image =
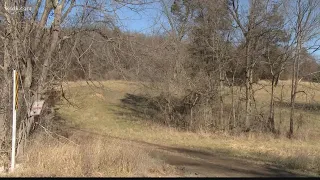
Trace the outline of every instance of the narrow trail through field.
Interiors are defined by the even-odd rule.
[[[178,175],[188,177],[302,177],[302,174],[294,173],[283,169],[274,165],[269,164],[260,162],[256,162],[244,159],[232,157],[229,157],[226,155],[218,153],[217,154],[201,150],[197,150],[189,148],[173,147],[156,144],[135,140],[131,140],[98,133],[82,129],[72,127],[68,127],[73,131],[77,131],[88,135],[97,138],[116,139],[124,143],[130,142],[133,145],[139,148],[142,148],[148,152],[151,157],[161,160],[168,164],[175,166],[178,171]]]

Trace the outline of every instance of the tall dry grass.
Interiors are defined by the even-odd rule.
[[[127,177],[174,176],[174,169],[156,160],[151,158],[146,150],[140,149],[135,147],[129,143],[124,143],[118,140],[104,139],[96,137],[92,137],[85,135],[78,135],[72,139],[78,144],[68,143],[62,143],[51,139],[44,135],[40,135],[43,137],[37,139],[32,142],[22,160],[23,163],[20,166],[13,174],[9,174],[8,176],[31,177]]]

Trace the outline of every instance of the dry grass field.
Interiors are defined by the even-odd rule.
[[[122,81],[107,81],[88,86],[86,82],[72,82],[64,85],[67,97],[71,104],[64,100],[57,107],[59,116],[65,120],[68,126],[83,130],[93,134],[98,133],[114,139],[118,138],[174,147],[187,147],[193,149],[200,149],[216,153],[221,153],[227,156],[238,157],[261,162],[273,163],[287,168],[306,172],[311,175],[320,175],[320,112],[315,110],[298,109],[297,116],[303,113],[303,122],[301,126],[296,132],[296,138],[290,140],[283,136],[275,137],[271,135],[252,133],[244,135],[233,136],[222,133],[211,134],[204,132],[195,133],[183,131],[155,124],[147,116],[136,117],[130,109],[123,108],[120,101],[126,93],[137,94],[146,91],[139,83]],[[90,139],[81,134],[72,136],[81,146],[70,143],[64,144],[59,143],[42,145],[40,151],[36,143],[31,149],[32,153],[27,153],[27,160],[29,168],[25,168],[24,174],[48,175],[49,171],[58,176],[85,176],[89,174],[93,176],[134,176],[138,172],[143,172],[148,176],[174,176],[175,172],[171,167],[167,167],[159,162],[155,162],[140,149],[135,149],[128,144],[124,145],[114,140],[103,141],[94,136]],[[304,90],[308,96],[303,93],[299,94],[298,102],[316,104],[320,102],[320,84],[301,83],[300,90]],[[259,108],[267,108],[269,98],[268,93],[268,82],[262,82],[254,88],[265,86],[263,90],[256,91],[256,97],[263,103],[259,104]],[[288,126],[289,107],[280,107],[276,114],[278,120],[280,115],[282,119],[281,130],[285,130]],[[290,88],[290,82],[280,82],[275,94],[280,98],[282,84],[284,102],[289,102]],[[153,174],[149,167],[164,169]],[[37,167],[36,173],[32,167]],[[39,139],[39,143],[44,142]],[[151,163],[146,166],[146,162]],[[89,167],[84,167],[87,163]],[[82,169],[90,169],[85,171]]]
[[[55,141],[52,139],[44,138],[34,140],[32,147],[28,149],[24,158],[24,165],[13,174],[9,174],[9,176],[20,177],[92,177],[115,177],[156,176],[154,177],[161,176],[174,175],[174,169],[163,163],[151,158],[145,150],[132,147],[132,144],[112,139],[92,138],[92,136],[81,133],[75,134],[70,138],[77,143],[63,143]],[[44,134],[40,137],[46,137]]]

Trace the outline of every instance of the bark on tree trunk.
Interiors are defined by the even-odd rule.
[[[64,0],[59,4],[58,5],[58,0],[54,0],[53,3],[54,8],[54,12],[55,16],[54,17],[54,21],[52,29],[52,36],[51,41],[50,48],[48,52],[45,57],[45,61],[44,61],[41,73],[38,91],[38,93],[42,93],[45,87],[45,82],[47,78],[48,70],[49,70],[52,57],[52,55],[57,45],[57,44],[59,37],[58,37],[60,30],[61,16],[61,12],[64,4]]]
[[[297,22],[297,40],[296,53],[293,64],[292,80],[291,89],[291,99],[290,122],[290,126],[288,135],[290,139],[291,137],[292,139],[294,128],[294,124],[295,106],[295,100],[298,86],[299,70],[299,65],[301,57],[302,41],[302,21],[301,23],[302,17],[300,16],[302,16],[301,12],[302,12],[300,3],[302,2],[300,0],[299,2],[299,8]]]
[[[219,92],[220,108],[220,114],[219,112],[220,118],[219,116],[220,121],[220,125],[223,124],[225,123],[222,123],[223,121],[224,108],[223,99],[223,86],[224,88],[223,79],[223,74],[221,64],[223,62],[220,62],[219,65]]]
[[[298,37],[297,53],[297,57],[294,59],[292,77],[291,95],[291,99],[290,120],[289,137],[290,139],[293,135],[293,131],[295,110],[295,100],[297,91],[298,83],[299,68],[300,56],[300,51],[302,46],[301,45],[301,37]],[[300,36],[299,34],[298,36]]]
[[[235,125],[236,121],[236,111],[235,102],[234,87],[234,79],[235,81],[234,74],[236,73],[234,73],[232,78],[231,91],[232,107],[232,118],[233,120],[231,124],[230,122],[230,129],[234,129],[236,124]]]
[[[251,41],[249,40],[246,42],[248,43],[246,49],[246,84],[246,103],[245,120],[245,131],[249,131],[250,129],[250,123],[251,105],[251,85],[252,81],[251,72],[251,62],[250,53]]]
[[[3,80],[1,90],[1,97],[0,101],[1,101],[0,107],[1,105],[0,114],[0,141],[1,151],[2,151],[1,155],[4,165],[5,171],[7,172],[9,168],[9,149],[10,137],[9,135],[10,131],[9,127],[11,126],[9,125],[10,119],[10,97],[10,86],[11,82],[9,74],[10,61],[10,57],[8,49],[9,41],[10,40],[6,37],[5,36],[4,43],[4,53],[3,74],[4,78]]]
[[[269,116],[269,120],[268,127],[269,125],[269,130],[274,133],[275,131],[274,115],[274,94],[275,82],[275,78],[274,75],[272,79],[271,94],[270,101]]]
[[[34,51],[35,50],[37,49],[39,44],[41,40],[42,35],[44,30],[45,23],[46,23],[50,12],[52,8],[52,4],[51,0],[46,0],[45,4],[44,13],[43,11],[42,16],[38,27],[37,30],[33,46]],[[38,52],[37,50],[36,52]],[[38,12],[38,9],[37,10]]]

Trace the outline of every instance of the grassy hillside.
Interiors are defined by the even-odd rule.
[[[126,93],[135,94],[144,92],[143,86],[138,83],[119,81],[106,81],[96,87],[92,86],[87,86],[85,82],[69,83],[65,85],[67,97],[74,106],[71,105],[65,101],[59,105],[59,113],[61,117],[74,126],[93,132],[115,137],[128,139],[156,144],[175,146],[185,146],[198,149],[202,149],[250,159],[272,162],[282,165],[289,168],[312,171],[316,173],[320,173],[320,141],[318,140],[320,123],[320,112],[316,111],[298,110],[298,114],[302,111],[307,118],[298,133],[308,134],[308,138],[289,140],[283,137],[275,138],[271,135],[254,134],[234,136],[230,136],[226,134],[211,134],[203,132],[196,133],[179,131],[173,128],[164,127],[153,123],[151,119],[146,116],[137,116],[135,112],[121,105],[121,99],[123,99]],[[308,96],[306,100],[301,93],[298,99],[299,102],[320,102],[319,84],[311,85],[304,83],[300,86],[306,91],[311,91],[310,87],[314,89],[307,94],[314,94],[314,96]],[[256,93],[256,98],[259,98],[268,104],[269,97],[267,90],[261,90]],[[288,102],[289,93],[289,82],[281,82],[284,86],[284,97]],[[284,107],[281,111],[283,119],[287,119],[288,119],[288,108]],[[277,89],[277,96],[280,96],[281,84]],[[268,84],[263,81],[260,86],[264,84]],[[288,124],[286,120],[282,124]]]

